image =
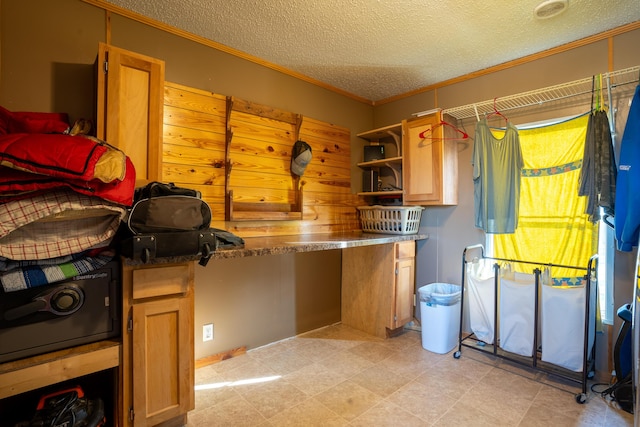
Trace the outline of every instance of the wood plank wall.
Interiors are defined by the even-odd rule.
[[[345,128],[303,116],[298,136],[312,147],[313,158],[300,181],[303,189],[303,220],[225,221],[225,176],[226,172],[225,143],[227,123],[227,97],[165,81],[162,173],[163,181],[199,190],[213,210],[212,227],[225,229],[243,237],[256,237],[268,235],[293,235],[352,231],[360,229],[356,206],[367,204],[364,200],[350,191],[350,130]],[[295,198],[295,181],[289,171],[291,151],[296,135],[296,125],[259,114],[251,114],[241,111],[231,111],[229,115],[233,136],[229,150],[229,159],[232,164],[228,186],[233,190],[234,200],[247,203],[282,204],[291,203]]]

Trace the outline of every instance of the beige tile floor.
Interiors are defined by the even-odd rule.
[[[188,415],[189,427],[230,426],[408,426],[633,426],[633,415],[616,408],[616,404],[591,391],[585,404],[576,404],[575,395],[581,391],[579,385],[551,378],[546,375],[464,347],[460,358],[432,353],[422,348],[420,332],[409,330],[394,338],[382,340],[341,325],[334,325],[250,351],[238,357],[197,369],[196,374],[196,405]]]

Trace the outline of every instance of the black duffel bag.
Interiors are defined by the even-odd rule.
[[[195,197],[179,195],[168,195],[158,197],[146,198],[134,203],[128,216],[127,224],[132,233],[136,234],[164,232],[207,230],[211,222],[211,211],[209,205],[204,201]]]
[[[217,248],[216,232],[210,228],[212,214],[209,205],[200,198],[200,192],[188,188],[178,187],[171,183],[153,182],[135,190],[133,206],[128,213],[125,235],[121,242],[120,249],[125,256],[146,262],[158,257],[167,257],[201,255],[200,264],[206,265],[212,254]]]

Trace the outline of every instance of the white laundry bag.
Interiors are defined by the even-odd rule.
[[[542,286],[541,298],[542,309],[541,360],[577,372],[581,372],[583,368],[585,317],[586,286]],[[587,348],[590,353],[595,337],[595,311],[596,304],[595,291],[596,287],[592,283],[590,302],[589,340]]]
[[[487,259],[481,259],[466,263],[466,274],[469,293],[469,325],[478,340],[482,341],[488,344],[493,344],[495,327],[494,323],[495,297],[495,274],[494,267],[495,261]]]
[[[535,320],[535,275],[516,272],[500,276],[499,307],[499,316],[500,320],[499,337],[500,347],[507,351],[520,355],[529,357],[533,356],[534,346]]]

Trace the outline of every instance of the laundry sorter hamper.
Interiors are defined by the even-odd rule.
[[[541,325],[541,360],[576,372],[583,371],[583,363],[584,343],[587,342],[587,351],[590,352],[593,347],[595,336],[595,319],[593,315],[587,320],[585,316],[586,292],[586,286],[582,285],[574,286],[561,286],[543,285],[541,292],[541,304],[542,308]],[[596,305],[596,286],[591,286],[589,304],[591,313],[595,313]],[[585,322],[588,322],[588,335],[585,341]]]
[[[520,355],[530,357],[534,354],[535,308],[535,293],[536,289],[535,276],[531,274],[513,272],[500,276],[499,307],[499,317],[500,321],[499,336],[500,347],[505,350]]]
[[[597,295],[596,276],[598,255],[593,255],[585,267],[491,257],[485,256],[483,245],[474,245],[464,248],[462,259],[462,280],[459,337],[458,350],[453,353],[454,358],[460,358],[462,347],[473,349],[545,372],[549,374],[580,383],[583,392],[576,395],[576,402],[584,404],[587,400],[587,380],[595,375],[595,324]],[[569,288],[551,285],[558,282],[565,283],[565,278],[551,278],[551,268],[579,271],[580,277],[571,278],[580,285]],[[533,271],[533,286],[529,275],[522,273],[509,276],[511,264],[519,264],[518,269],[529,264]],[[469,315],[471,333],[465,331],[465,315]],[[492,263],[494,270],[492,275],[489,268]],[[470,305],[465,312],[465,304]],[[472,256],[480,252],[481,256]]]
[[[466,283],[469,293],[468,297],[469,321],[469,325],[475,336],[481,343],[494,344],[495,328],[495,321],[494,316],[496,295],[494,262],[485,258],[474,260],[466,264]]]

